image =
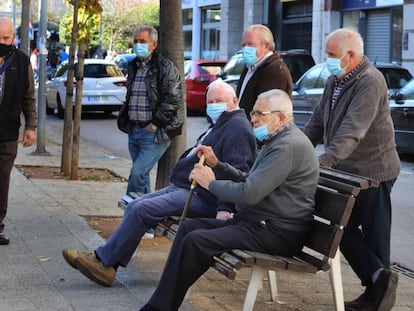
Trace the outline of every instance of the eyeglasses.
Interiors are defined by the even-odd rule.
[[[261,117],[259,116],[263,116],[273,113],[278,113],[282,112],[278,110],[270,111],[256,111],[252,110],[250,113],[251,118],[252,117],[256,115],[256,116]]]

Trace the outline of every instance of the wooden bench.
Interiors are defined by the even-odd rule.
[[[367,178],[331,169],[321,168],[316,198],[316,202],[314,214],[314,221],[309,238],[300,254],[292,258],[271,255],[267,254],[235,249],[227,251],[214,258],[212,267],[232,280],[236,278],[238,269],[251,267],[252,271],[242,311],[253,310],[258,290],[262,285],[264,273],[268,271],[268,280],[272,302],[278,300],[278,295],[275,271],[279,270],[286,271],[315,274],[319,272],[329,272],[332,291],[336,310],[344,310],[344,302],[339,252],[338,248],[343,235],[343,229],[347,224],[357,196],[360,190],[379,186],[378,182]],[[167,219],[157,226],[156,232],[169,238],[173,239],[178,228],[179,217]]]
[[[329,272],[334,302],[336,310],[344,310],[344,303],[339,252],[337,251],[343,234],[343,229],[349,220],[355,200],[361,189],[366,189],[372,187],[378,187],[378,182],[367,178],[331,169],[321,168],[317,192],[313,226],[309,238],[300,254],[292,258],[271,255],[267,254],[235,249],[224,252],[220,256],[214,257],[212,267],[232,280],[236,278],[239,269],[251,266],[252,270],[243,308],[244,311],[253,310],[258,290],[262,285],[264,273],[268,271],[268,279],[272,302],[278,300],[278,295],[275,271],[280,270],[301,273],[315,274],[319,272]],[[156,235],[163,235],[173,240],[178,229],[179,217],[170,217],[159,223],[156,229]],[[120,200],[118,206],[124,209],[131,200],[139,198],[140,194],[131,193]]]

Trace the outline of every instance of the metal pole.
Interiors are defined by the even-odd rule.
[[[45,86],[46,78],[46,63],[47,49],[46,45],[47,19],[47,0],[38,0],[42,2],[40,4],[39,23],[38,42],[39,56],[38,54],[39,62],[39,70],[38,68],[39,75],[38,98],[38,117],[37,140],[37,147],[34,153],[38,155],[49,155],[45,148],[46,134],[46,90]]]

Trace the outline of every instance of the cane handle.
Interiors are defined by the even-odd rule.
[[[205,156],[203,153],[200,157],[198,164],[202,164],[203,165],[205,161]],[[191,187],[191,189],[193,189],[197,186],[197,182],[196,180],[192,180]]]

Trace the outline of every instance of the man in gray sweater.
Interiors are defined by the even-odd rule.
[[[176,237],[161,279],[155,292],[148,303],[141,310],[158,310],[169,311],[178,310],[189,287],[210,267],[213,257],[226,250],[235,248],[286,256],[292,256],[300,251],[304,243],[313,218],[314,200],[319,174],[319,167],[315,151],[309,140],[293,123],[291,99],[284,91],[275,89],[260,94],[250,114],[256,138],[263,142],[263,146],[248,174],[244,173],[228,164],[219,161],[210,147],[201,145],[197,154],[205,154],[207,166],[196,164],[189,177],[219,198],[236,204],[236,212],[233,218],[225,220],[215,219],[191,219],[182,223]],[[221,180],[216,179],[220,174]]]
[[[390,270],[391,189],[400,171],[400,163],[395,144],[393,125],[390,113],[386,83],[383,76],[364,55],[362,38],[357,32],[347,29],[338,29],[327,36],[326,43],[327,65],[332,75],[328,81],[321,99],[308,123],[304,128],[304,132],[314,144],[323,142],[326,150],[319,158],[321,166],[329,167],[372,178],[380,182],[379,187],[362,191],[358,196],[350,219],[341,243],[341,251],[365,287],[365,292],[355,300],[345,303],[346,310],[391,310],[395,302],[398,274]]]

